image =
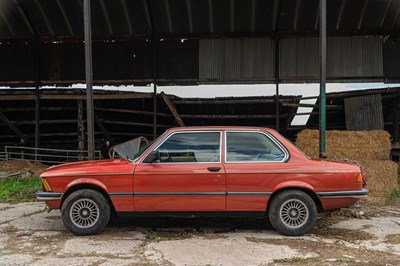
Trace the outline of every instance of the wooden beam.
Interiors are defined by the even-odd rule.
[[[111,138],[110,135],[106,129],[103,123],[102,124],[102,119],[99,118],[95,112],[94,113],[94,118],[95,122],[102,132],[103,136],[110,142],[111,142]]]
[[[208,100],[174,100],[175,105],[176,104],[227,104],[259,104],[276,103],[275,99],[224,99],[226,100],[220,99],[210,99]],[[295,98],[291,99],[280,99],[279,102],[284,103],[294,103],[299,98]]]
[[[274,118],[277,116],[275,115],[227,115],[223,114],[219,115],[198,115],[186,114],[184,115],[179,115],[183,118],[187,118],[206,119],[257,119]],[[280,115],[280,117],[284,118],[289,116],[285,114],[284,115]]]
[[[107,108],[95,107],[95,110],[99,111],[112,112],[128,113],[132,114],[147,115],[151,115],[155,114],[151,111],[132,110],[125,109]],[[157,113],[157,116],[169,117],[173,117],[173,115],[171,114],[161,113]]]
[[[131,126],[138,126],[149,127],[153,127],[153,124],[147,123],[128,122],[126,121],[119,121],[103,120],[103,123],[108,124],[126,125]],[[167,125],[163,125],[157,124],[157,127],[166,128],[170,128],[173,126]]]
[[[13,132],[24,141],[28,140],[25,134],[24,134],[9,120],[8,119],[1,111],[0,113],[0,120]],[[32,121],[33,123],[36,121]]]
[[[290,103],[284,103],[283,106],[288,107],[304,107],[315,108],[319,108],[319,105],[313,104],[308,104],[296,103],[298,104]],[[327,105],[326,108],[329,109],[342,109],[345,108],[341,105]]]
[[[144,94],[119,93],[121,94],[94,94],[93,97],[94,100],[104,100],[123,99],[145,99],[152,98],[152,94],[142,93]],[[84,100],[86,99],[86,95],[77,95],[73,94],[71,95],[63,94],[65,95],[49,94],[41,94],[39,99],[60,100]]]
[[[78,121],[78,119],[62,119],[58,120],[42,120],[41,119],[40,124],[66,124],[77,123]],[[12,123],[16,125],[30,125],[35,124],[35,121],[33,120],[25,120],[21,121],[9,121]],[[86,121],[84,120],[83,120],[84,122]]]
[[[183,121],[179,115],[174,104],[170,101],[169,97],[163,92],[160,93],[163,99],[168,107],[172,113],[176,121],[178,122],[179,126],[184,127],[185,125]]]

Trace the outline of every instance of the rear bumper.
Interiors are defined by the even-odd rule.
[[[363,190],[346,191],[342,191],[324,192],[317,192],[317,194],[321,199],[324,198],[360,198],[367,197],[368,195],[368,190],[366,189],[361,189]]]
[[[38,192],[37,190],[36,197],[38,201],[41,201],[55,200],[59,200],[61,199],[63,194],[59,192],[48,192],[43,190],[39,190]]]

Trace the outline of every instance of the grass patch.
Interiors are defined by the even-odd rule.
[[[354,262],[354,258],[349,256],[344,255],[341,257],[336,259],[337,262],[344,263],[349,264],[347,263],[352,263]]]
[[[391,203],[397,200],[398,199],[400,199],[400,190],[398,189],[394,189],[392,190],[388,193],[385,196],[386,201],[389,203]]]
[[[13,203],[21,202],[34,201],[36,197],[36,191],[41,188],[41,179],[37,177],[33,177],[24,179],[17,177],[10,177],[8,178],[0,179],[0,202],[4,202]]]

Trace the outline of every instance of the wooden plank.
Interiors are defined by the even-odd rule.
[[[183,121],[179,115],[177,111],[175,106],[174,105],[170,100],[168,96],[163,92],[160,93],[164,101],[165,102],[172,113],[176,121],[178,122],[179,126],[184,127],[185,125]]]
[[[8,128],[23,140],[27,140],[27,138],[25,134],[24,134],[10,121],[8,119],[1,111],[0,114],[0,119],[4,124],[8,126]],[[32,121],[33,123],[36,121]]]

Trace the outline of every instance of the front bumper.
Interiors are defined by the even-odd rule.
[[[48,192],[43,190],[39,190],[38,192],[37,190],[36,197],[38,201],[41,201],[56,200],[60,200],[62,197],[63,193],[57,192]]]

